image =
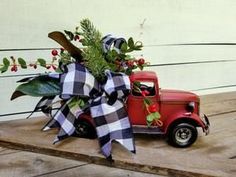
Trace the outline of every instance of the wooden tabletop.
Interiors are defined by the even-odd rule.
[[[101,155],[97,140],[84,139],[71,137],[54,146],[52,143],[58,130],[53,130],[46,132],[39,131],[48,119],[46,118],[33,118],[25,120],[17,120],[4,122],[0,123],[0,145],[3,147],[20,149],[54,156],[48,158],[57,158],[61,157],[69,159],[73,159],[73,161],[68,162],[69,166],[65,166],[65,169],[82,165],[91,163],[126,169],[135,171],[152,173],[161,175],[178,176],[236,176],[236,117],[236,92],[217,97],[213,95],[203,98],[202,109],[210,116],[211,128],[211,132],[208,136],[200,135],[196,143],[189,148],[180,149],[169,146],[162,137],[152,136],[135,136],[135,141],[137,149],[137,154],[133,155],[127,151],[118,144],[113,143],[113,155],[115,162],[110,163]],[[15,157],[11,157],[12,161],[5,158],[0,159],[0,169],[8,168],[6,164],[12,163],[16,160],[19,166],[25,163],[21,159],[25,152],[19,151],[12,151],[8,149],[2,149],[0,153],[15,153]],[[30,168],[39,168],[36,163],[41,163],[36,160],[41,155],[36,154]],[[75,160],[84,161],[77,163]],[[54,162],[60,164],[60,160]]]

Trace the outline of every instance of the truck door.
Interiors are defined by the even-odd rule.
[[[127,103],[128,113],[130,120],[133,125],[147,125],[146,121],[146,117],[148,113],[145,107],[144,102],[144,97],[141,92],[144,91],[146,92],[146,98],[147,98],[152,101],[150,102],[157,104],[158,106],[158,95],[156,86],[154,81],[136,81],[132,83],[132,88],[131,93],[128,98]],[[137,85],[139,86],[139,91],[136,90]],[[158,107],[158,112],[159,110],[159,105]],[[138,84],[134,84],[137,83],[139,83]]]

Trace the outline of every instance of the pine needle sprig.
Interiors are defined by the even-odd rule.
[[[101,41],[102,37],[101,33],[100,33],[88,19],[85,19],[80,22],[82,31],[81,34],[83,37],[82,42],[83,46],[87,46],[86,47],[84,50],[83,56],[85,60],[85,65],[98,81],[102,81],[101,82],[105,80],[105,72],[103,72],[107,69],[110,69],[109,65],[106,61],[104,57]]]

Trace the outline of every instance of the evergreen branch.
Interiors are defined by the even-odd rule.
[[[103,72],[107,69],[110,69],[108,62],[105,59],[103,53],[101,41],[101,34],[88,19],[85,19],[81,21],[81,25],[82,31],[81,36],[82,34],[83,38],[82,44],[85,46],[87,46],[88,47],[84,49],[84,53],[83,53],[85,60],[86,60],[85,65],[98,81],[104,81],[105,77],[105,73]]]

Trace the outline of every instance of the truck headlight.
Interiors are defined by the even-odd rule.
[[[189,112],[194,112],[195,107],[195,103],[193,102],[189,102],[186,107],[186,110]]]

